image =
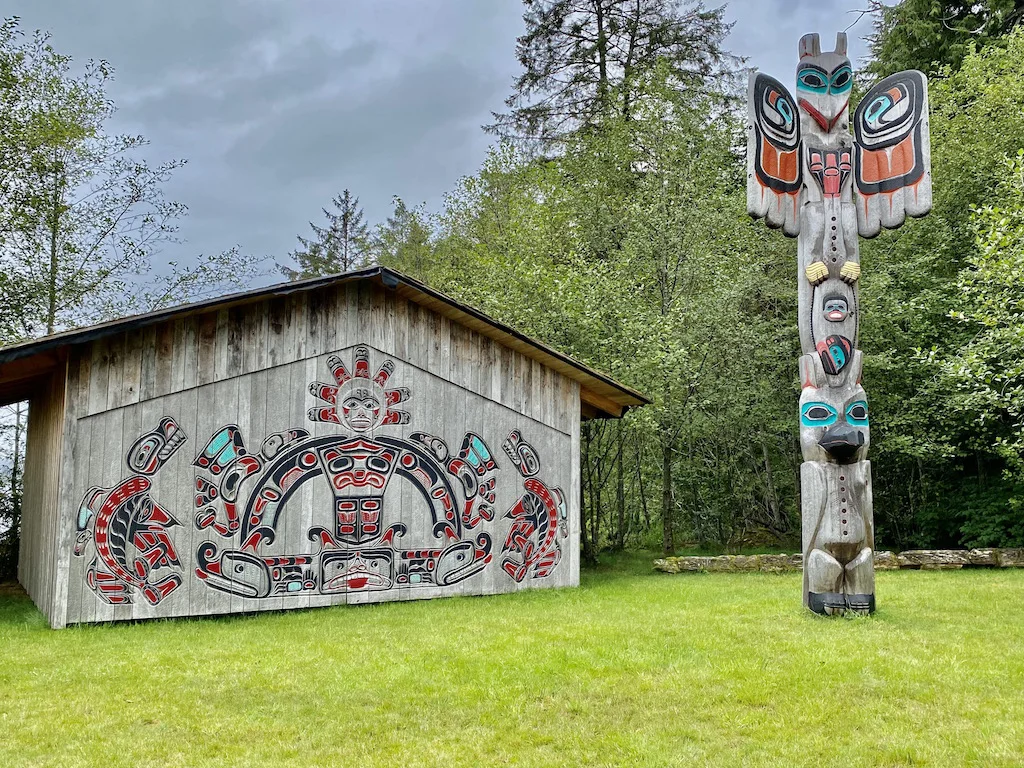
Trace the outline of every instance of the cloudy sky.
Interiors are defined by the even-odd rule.
[[[144,134],[151,142],[146,156],[154,162],[180,157],[188,161],[165,190],[191,210],[179,231],[184,243],[165,247],[162,257],[186,262],[193,254],[216,252],[236,244],[245,251],[284,261],[311,218],[320,224],[320,208],[345,187],[358,196],[372,224],[390,213],[392,195],[436,211],[458,178],[476,171],[492,139],[479,128],[502,106],[518,68],[513,49],[523,27],[519,0],[15,0],[6,0],[3,14],[21,16],[23,28],[50,30],[54,47],[79,61],[104,58],[117,69],[109,94],[119,108],[114,131]],[[725,13],[735,25],[726,46],[756,67],[789,82],[794,78],[797,39],[805,32],[820,31],[824,42],[856,21],[864,0],[730,0]],[[850,29],[851,56],[856,62],[866,51],[862,36],[871,30],[865,18]]]

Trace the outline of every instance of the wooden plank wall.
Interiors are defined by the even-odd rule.
[[[59,369],[30,400],[26,436],[26,450],[23,480],[22,525],[18,569],[18,579],[34,602],[53,624],[56,607],[62,603],[56,588],[57,559],[53,555],[59,551],[61,507],[58,502],[64,419],[66,369]]]
[[[561,586],[578,584],[579,498],[579,384],[526,357],[372,283],[362,282],[274,298],[253,305],[184,318],[93,343],[69,362],[76,399],[66,458],[68,468],[60,514],[71,521],[88,487],[112,488],[130,475],[124,456],[134,440],[168,416],[175,419],[189,440],[152,480],[151,497],[180,523],[170,529],[184,580],[182,587],[155,607],[137,595],[130,605],[107,606],[92,593],[84,578],[91,556],[71,557],[66,543],[67,623],[179,615],[195,615],[506,591],[541,586]],[[442,436],[454,455],[468,430],[481,435],[499,464],[495,520],[474,531],[487,530],[491,534],[493,562],[481,573],[451,587],[407,587],[378,592],[276,596],[255,600],[216,591],[195,577],[196,552],[206,541],[222,549],[226,541],[211,529],[194,526],[195,457],[214,433],[227,424],[238,424],[250,453],[257,453],[265,436],[290,428],[303,428],[315,436],[346,432],[338,425],[309,422],[305,412],[318,403],[308,390],[311,381],[332,382],[326,355],[340,351],[347,367],[352,365],[352,348],[360,343],[371,347],[371,376],[387,357],[397,366],[388,386],[409,387],[413,397],[397,406],[411,413],[411,423],[378,428],[378,434],[407,439],[418,430]],[[568,508],[569,536],[561,543],[563,559],[550,577],[515,583],[500,570],[500,553],[510,521],[502,517],[523,491],[523,483],[501,448],[510,430],[518,429],[541,457],[540,480],[563,491]],[[332,528],[333,499],[326,484],[308,484],[283,517],[270,553],[286,555],[313,551],[306,534],[313,524]],[[422,500],[410,489],[389,493],[385,523],[402,522],[411,531],[398,547],[437,546],[424,531]]]

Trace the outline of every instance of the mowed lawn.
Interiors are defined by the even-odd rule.
[[[181,620],[51,631],[24,597],[0,596],[0,766],[160,766],[815,765],[1021,765],[1024,761],[1024,570],[879,573],[879,612],[871,619],[824,619],[805,613],[799,605],[799,575],[667,575],[650,572],[650,558],[629,557],[584,574],[581,589],[201,620]]]

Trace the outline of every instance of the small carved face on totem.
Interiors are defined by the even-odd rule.
[[[823,300],[822,309],[825,319],[831,322],[836,323],[844,321],[847,317],[849,313],[848,301],[844,296],[837,294],[829,294]]]
[[[853,71],[847,53],[847,38],[845,33],[838,33],[834,52],[822,52],[818,34],[805,35],[800,42],[800,62],[797,69],[797,89],[796,93],[798,104],[803,113],[811,118],[821,132],[828,134],[840,123],[847,123],[842,118],[848,114],[848,105],[853,83]]]
[[[381,410],[381,401],[371,389],[364,387],[355,387],[341,400],[343,422],[356,432],[364,432],[373,428],[379,421]]]
[[[805,460],[845,464],[860,460],[866,456],[869,445],[869,427],[867,398],[859,383],[850,389],[808,386],[803,389],[800,400],[800,426],[801,444]]]

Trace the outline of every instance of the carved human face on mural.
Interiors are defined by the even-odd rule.
[[[805,35],[800,42],[800,62],[797,69],[796,98],[801,111],[810,118],[820,131],[827,134],[838,126],[845,131],[847,120],[842,119],[848,114],[848,106],[853,84],[853,71],[847,53],[847,38],[845,33],[838,33],[834,52],[821,52],[819,34]]]
[[[355,387],[342,399],[342,418],[345,424],[357,432],[364,432],[373,428],[379,421],[381,409],[381,401],[371,389],[366,387]]]
[[[837,294],[831,294],[824,297],[822,304],[822,309],[825,319],[831,322],[836,323],[844,321],[847,317],[849,313],[849,306],[847,300],[844,296]]]

